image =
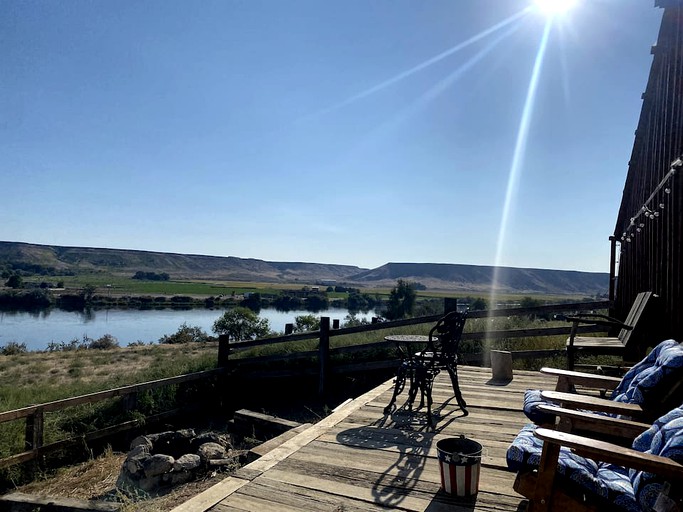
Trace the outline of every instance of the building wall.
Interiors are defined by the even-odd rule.
[[[679,169],[677,160],[683,156],[683,0],[656,0],[656,6],[664,9],[658,42],[653,48],[653,62],[647,87],[643,97],[643,104],[614,235],[615,256],[618,261],[613,314],[619,318],[625,318],[637,293],[652,290],[661,297],[663,335],[683,340],[683,165]]]

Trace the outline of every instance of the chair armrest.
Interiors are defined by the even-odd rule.
[[[605,315],[597,314],[583,314],[585,315],[578,316],[556,315],[555,318],[559,320],[563,320],[571,322],[575,325],[582,324],[592,324],[610,327],[617,327],[628,330],[632,330],[634,326],[629,326],[621,321]]]
[[[669,479],[683,481],[683,465],[668,458],[641,452],[609,443],[571,434],[538,427],[533,434],[544,442],[567,447],[575,451],[580,455],[591,459],[619,465],[628,468],[664,475]]]
[[[634,439],[648,429],[651,425],[644,423],[607,416],[550,405],[541,405],[537,408],[543,412],[557,416],[562,420],[567,420],[570,424],[572,433],[578,430],[618,437],[629,440],[629,446]]]
[[[572,385],[579,385],[592,388],[605,389],[611,390],[616,388],[620,383],[621,379],[614,377],[605,376],[560,369],[544,367],[540,371],[544,374],[558,377],[557,391],[566,391],[570,389]]]
[[[542,391],[541,396],[544,400],[559,403],[564,407],[572,409],[578,409],[615,414],[637,418],[643,415],[643,408],[639,405],[630,403],[616,402],[611,400],[595,397],[555,391]]]

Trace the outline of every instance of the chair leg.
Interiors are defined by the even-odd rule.
[[[416,373],[416,369],[412,368],[410,371],[410,384],[408,400],[409,409],[412,410],[413,406],[417,393],[417,392],[420,387],[421,382],[419,377]]]
[[[467,405],[461,393],[459,386],[457,372],[457,368],[449,365],[447,368],[451,381],[452,386],[457,403],[460,408],[466,417],[469,413],[467,409]]]
[[[397,371],[396,380],[392,397],[388,405],[384,409],[384,414],[389,414],[396,401],[398,395],[401,393],[405,386],[406,376],[405,368],[402,365]]]
[[[433,403],[432,392],[435,375],[428,372],[422,377],[422,385],[421,385],[423,397],[426,395],[427,403],[427,424],[430,428],[433,427],[432,407]]]

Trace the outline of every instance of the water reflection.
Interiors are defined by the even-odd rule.
[[[142,310],[130,309],[89,309],[77,311],[67,311],[54,308],[49,309],[26,311],[0,311],[0,347],[11,341],[26,344],[30,350],[43,350],[51,343],[58,343],[85,337],[97,339],[107,334],[115,336],[121,346],[140,341],[147,343],[156,342],[163,336],[175,333],[181,324],[186,323],[190,326],[197,326],[211,335],[213,323],[222,315],[224,309],[178,309],[174,308]],[[342,323],[350,313],[348,309],[330,308],[321,313],[314,313],[302,310],[279,311],[274,308],[263,308],[259,313],[260,317],[268,320],[272,331],[283,332],[286,323],[295,323],[295,318],[302,315],[327,316]],[[355,319],[370,321],[375,312],[356,313]]]

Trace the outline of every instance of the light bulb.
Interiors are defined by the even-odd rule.
[[[667,186],[664,190],[664,191],[666,194],[670,194],[671,193],[671,189],[668,187]]]

